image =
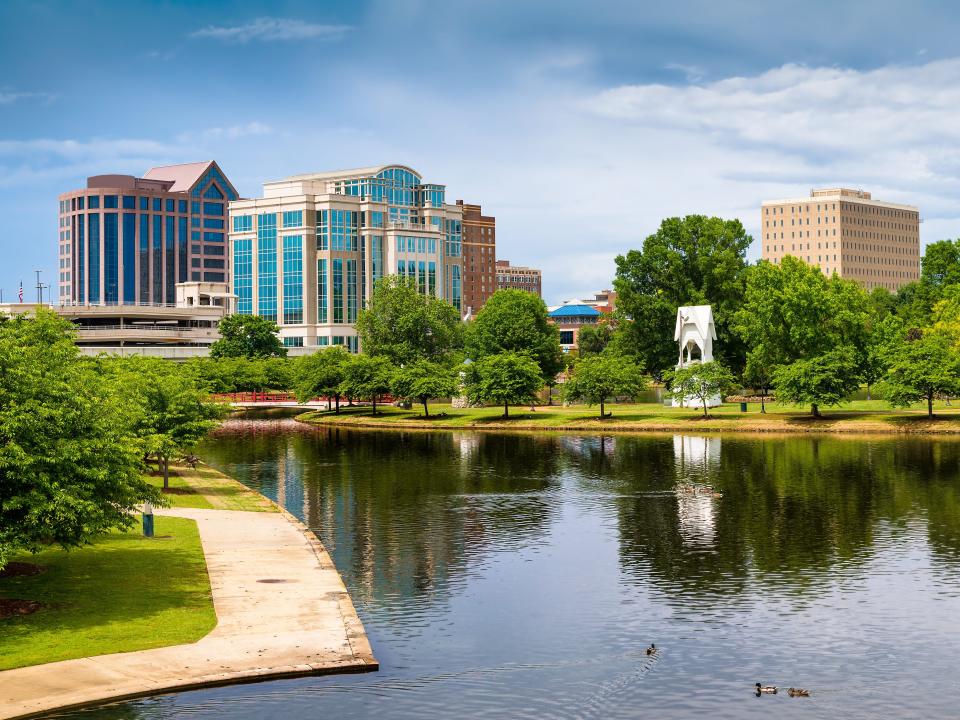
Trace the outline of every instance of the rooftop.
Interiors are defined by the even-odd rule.
[[[560,306],[548,313],[550,317],[593,317],[600,316],[601,312],[589,305],[578,303],[568,303]]]
[[[779,199],[763,201],[762,206],[771,205],[808,203],[816,200],[839,199],[879,206],[910,211],[919,212],[919,208],[912,205],[895,203],[873,199],[871,192],[858,189],[837,187],[831,188],[811,189],[808,197]]]
[[[191,189],[213,162],[213,160],[199,162],[155,167],[148,170],[144,175],[144,179],[174,181],[169,191],[176,192],[185,192]]]

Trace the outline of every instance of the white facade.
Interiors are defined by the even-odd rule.
[[[678,308],[675,329],[675,339],[679,344],[679,355],[677,367],[682,368],[713,361],[713,341],[717,339],[711,305],[685,306]],[[673,401],[673,406],[698,407],[702,404],[699,399],[691,397]],[[707,400],[707,407],[715,407],[721,404],[721,397],[717,395]]]

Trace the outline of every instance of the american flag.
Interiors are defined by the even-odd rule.
[[[23,290],[22,281],[21,281],[19,289],[19,302],[22,303],[23,301]]]

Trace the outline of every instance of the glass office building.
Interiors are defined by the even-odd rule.
[[[214,161],[151,168],[142,178],[126,175],[101,175],[88,178],[86,188],[59,195],[59,303],[65,305],[175,305],[177,283],[193,281],[227,283],[227,203],[239,199],[235,189]]]
[[[355,325],[359,312],[370,298],[375,280],[392,273],[411,279],[420,292],[444,298],[462,312],[466,310],[463,304],[462,207],[445,202],[445,186],[425,183],[417,172],[405,166],[389,165],[345,171],[300,175],[264,184],[264,198],[233,201],[229,204],[231,276],[238,312],[261,315],[277,322],[284,344],[294,347],[342,345],[355,352],[359,349]]]

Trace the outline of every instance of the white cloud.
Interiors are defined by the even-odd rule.
[[[56,99],[56,96],[50,93],[38,92],[22,92],[0,91],[0,105],[10,105],[25,100],[37,100],[43,102],[49,103]]]
[[[253,121],[245,124],[222,127],[215,127],[206,129],[197,133],[188,132],[180,134],[177,138],[180,142],[200,141],[205,142],[223,140],[236,140],[249,137],[270,135],[274,132],[271,127],[264,123],[257,121]]]
[[[209,38],[234,43],[246,43],[252,41],[279,41],[313,39],[340,39],[351,27],[343,25],[312,23],[295,19],[260,17],[242,25],[226,26],[208,26],[189,34],[194,38]]]

